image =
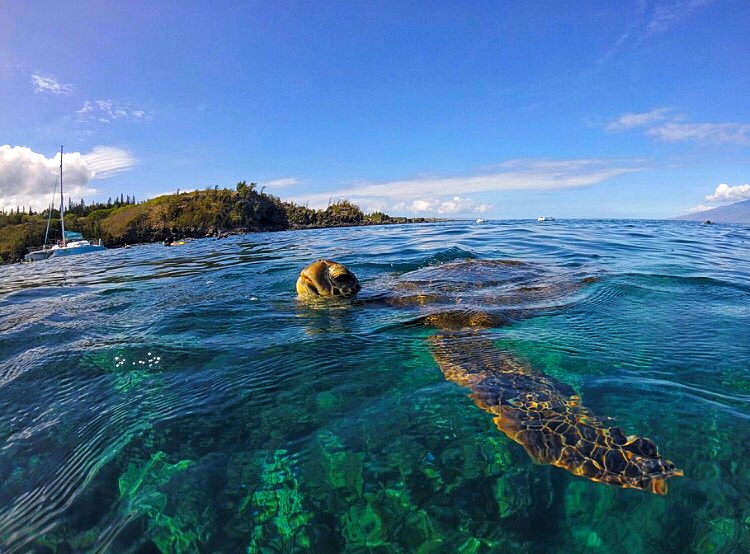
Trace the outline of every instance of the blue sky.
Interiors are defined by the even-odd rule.
[[[200,7],[188,2],[57,2],[0,2],[0,207],[47,205],[54,183],[60,143],[65,145],[65,183],[72,197],[103,200],[121,193],[141,199],[162,193],[254,180],[278,196],[317,207],[342,197],[397,215],[486,218],[567,217],[672,217],[696,208],[750,198],[750,4],[745,0],[680,0],[617,2],[212,2]]]

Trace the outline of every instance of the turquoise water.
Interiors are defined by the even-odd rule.
[[[0,552],[623,552],[750,552],[750,228],[676,222],[564,221],[542,224],[524,221],[476,224],[466,222],[271,233],[190,242],[182,248],[151,245],[0,268]],[[466,258],[524,260],[553,273],[597,278],[555,307],[490,332],[496,344],[576,389],[591,410],[627,432],[649,437],[686,475],[670,479],[667,497],[593,483],[558,468],[534,464],[522,447],[506,438],[458,385],[446,381],[429,351],[430,329],[414,323],[413,310],[367,302],[311,307],[297,303],[293,284],[304,265],[322,256],[346,263],[363,282],[362,298],[383,293],[408,272]]]

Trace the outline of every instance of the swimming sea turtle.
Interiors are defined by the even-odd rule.
[[[417,310],[415,320],[438,330],[429,340],[433,356],[446,378],[471,390],[471,397],[477,406],[494,415],[496,426],[509,437],[522,445],[535,461],[560,467],[591,480],[621,487],[647,490],[659,494],[667,494],[666,478],[683,474],[673,463],[658,454],[656,445],[649,439],[624,434],[620,428],[607,426],[582,404],[580,398],[572,387],[525,364],[508,352],[497,349],[486,329],[505,325],[563,301],[587,282],[553,273],[538,265],[515,261],[464,260],[426,268],[400,276],[398,285],[367,299]],[[297,295],[305,301],[328,297],[353,297],[362,289],[358,279],[345,265],[328,260],[318,260],[303,270],[296,283]]]

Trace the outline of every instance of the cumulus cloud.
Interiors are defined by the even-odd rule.
[[[61,83],[57,82],[54,78],[37,74],[32,74],[31,81],[34,86],[34,92],[38,94],[67,95],[71,94],[74,89],[73,85]]]
[[[705,200],[711,202],[735,202],[750,199],[750,184],[731,186],[727,184],[719,184],[715,190],[714,194],[705,196]]]
[[[689,209],[688,213],[700,212],[715,208],[720,205],[724,204],[737,202],[750,199],[750,184],[746,184],[733,186],[723,183],[717,186],[713,194],[705,196],[705,200],[711,204],[708,205],[702,204]]]
[[[437,210],[438,213],[443,214],[453,214],[473,212],[482,212],[487,211],[489,205],[479,205],[473,200],[469,198],[462,198],[458,196],[455,196],[450,199],[441,202]]]
[[[111,100],[96,100],[92,101],[85,101],[84,105],[75,113],[79,121],[97,121],[103,123],[110,123],[117,120],[126,120],[124,119],[138,120],[149,119],[149,114],[144,110],[135,108],[129,105]]]
[[[49,158],[26,147],[20,146],[1,145],[0,150],[0,209],[14,209],[18,206],[31,206],[37,210],[47,208],[59,176],[60,154]],[[99,179],[103,179],[129,169],[135,164],[135,160],[131,154],[121,149],[100,146],[85,155],[78,152],[65,153],[63,162],[65,195],[78,198],[95,193],[96,189],[89,182]]]
[[[299,180],[295,178],[282,178],[259,183],[263,186],[270,187],[270,188],[283,187],[291,186],[299,184]]]
[[[486,213],[492,206],[488,204],[481,204],[468,197],[453,196],[449,198],[443,197],[434,197],[418,199],[411,202],[401,202],[389,207],[385,207],[381,209],[389,209],[401,212],[407,212],[418,215],[455,215],[475,213]]]
[[[651,137],[668,142],[692,141],[717,144],[724,143],[750,144],[750,124],[729,122],[721,123],[690,123],[686,115],[672,112],[669,108],[658,108],[648,112],[638,113],[624,113],[606,125],[605,129],[612,132],[622,132],[636,129],[641,130]]]
[[[359,183],[349,187],[322,193],[314,193],[292,197],[292,201],[317,207],[325,207],[330,200],[347,199],[354,201],[364,208],[377,205],[383,210],[444,213],[484,213],[490,209],[490,205],[474,203],[467,195],[503,191],[534,190],[547,190],[582,187],[594,185],[617,176],[641,170],[634,160],[586,159],[553,160],[545,159],[516,159],[503,162],[495,172],[488,174],[401,180],[383,183]]]

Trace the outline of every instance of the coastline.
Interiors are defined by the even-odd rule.
[[[280,226],[258,227],[251,228],[241,227],[232,228],[210,227],[199,227],[183,229],[161,229],[149,236],[133,242],[114,240],[104,245],[109,249],[128,248],[137,246],[157,243],[210,238],[218,240],[234,236],[258,233],[265,233],[291,231],[299,231],[311,229],[334,229],[350,227],[381,226],[423,224],[450,221],[442,218],[421,218],[390,217],[386,221],[363,221],[358,223],[346,222],[348,223],[313,224],[305,225],[295,224],[284,227]],[[20,263],[24,263],[23,254],[6,258],[0,251],[0,266]],[[27,250],[33,249],[34,244],[25,244],[21,247]],[[5,228],[0,228],[0,240],[2,235]]]
[[[169,243],[182,240],[208,237],[223,238],[232,234],[352,226],[423,223],[441,221],[441,219],[396,217],[380,212],[365,213],[355,204],[347,200],[331,201],[325,209],[315,209],[284,201],[277,197],[258,190],[256,184],[240,181],[235,190],[215,188],[164,195],[139,203],[129,198],[93,204],[70,204],[62,211],[65,230],[81,233],[84,238],[91,241],[101,241],[108,248],[137,244],[160,242]],[[53,244],[62,239],[62,223],[59,209],[32,214],[31,209],[27,212],[0,213],[0,264],[22,261],[27,252],[40,246],[45,242]]]

